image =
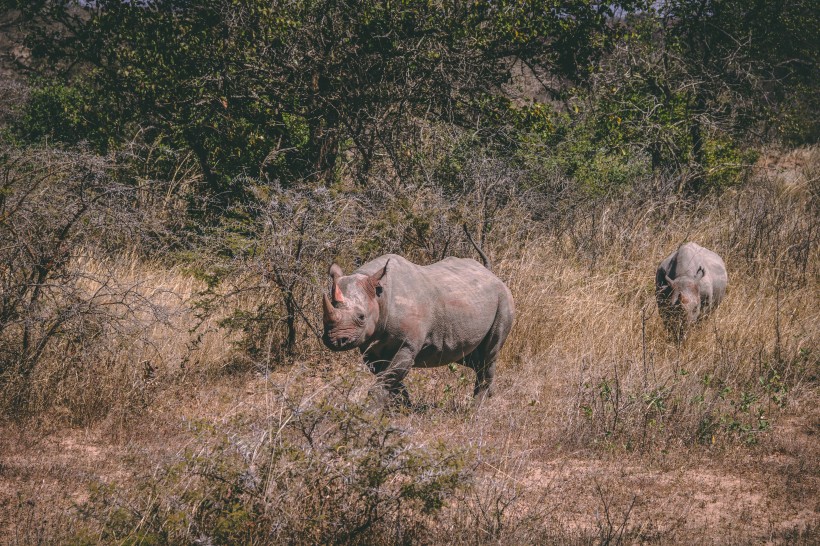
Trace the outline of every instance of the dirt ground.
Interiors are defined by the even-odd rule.
[[[495,460],[477,465],[476,475],[501,476],[518,491],[519,501],[510,505],[509,510],[535,513],[566,533],[598,537],[595,542],[630,543],[777,544],[818,543],[820,526],[820,406],[810,392],[781,416],[755,445],[716,449],[683,446],[645,453],[626,453],[621,450],[569,450],[511,437],[511,445],[530,445],[530,449],[511,449],[502,469]],[[66,531],[89,498],[89,490],[101,483],[127,483],[136,473],[149,472],[196,441],[190,433],[192,419],[224,424],[238,417],[250,419],[269,411],[267,380],[258,378],[232,379],[201,387],[180,386],[163,394],[140,420],[122,427],[110,422],[88,429],[35,430],[6,424],[0,432],[0,535],[3,544],[49,543],[57,530]],[[413,436],[448,435],[448,426],[457,435],[456,442],[471,443],[470,430],[479,436],[481,427],[469,425],[483,415],[434,415],[420,404],[400,418]],[[503,410],[504,404],[490,402],[480,414]]]

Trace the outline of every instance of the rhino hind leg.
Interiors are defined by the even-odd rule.
[[[486,398],[492,396],[493,392],[492,386],[496,368],[496,362],[501,349],[512,327],[513,308],[511,298],[502,298],[499,304],[494,323],[485,337],[476,349],[464,358],[466,365],[474,370],[476,374],[476,381],[474,389],[474,397],[479,404]]]
[[[492,396],[492,384],[495,373],[495,358],[490,361],[486,361],[478,362],[471,366],[476,371],[476,381],[474,389],[474,397],[479,403],[488,397]]]
[[[473,396],[479,403],[486,398],[492,396],[493,379],[495,376],[495,362],[498,358],[498,354],[504,341],[503,338],[499,338],[495,331],[491,331],[487,336],[475,350],[464,358],[464,365],[472,369],[475,373],[475,387],[473,390]]]

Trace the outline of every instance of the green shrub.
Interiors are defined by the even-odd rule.
[[[318,400],[279,398],[283,413],[273,412],[261,431],[257,426],[243,427],[238,423],[223,428],[208,424],[195,424],[195,439],[179,459],[165,463],[153,474],[138,478],[138,486],[93,486],[89,500],[80,510],[84,526],[100,526],[100,543],[148,544],[235,543],[341,544],[404,543],[417,540],[434,527],[438,515],[457,490],[468,486],[464,454],[437,444],[419,446],[410,444],[406,432],[391,425],[388,416],[374,413],[351,401],[344,390]]]
[[[54,142],[66,144],[74,144],[95,137],[99,142],[99,135],[95,136],[96,124],[93,120],[96,110],[88,101],[88,96],[82,86],[68,85],[54,81],[35,82],[28,100],[24,107],[24,115],[18,122],[17,132],[24,139],[33,142]]]

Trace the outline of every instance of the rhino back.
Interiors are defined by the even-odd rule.
[[[430,353],[428,365],[439,365],[438,357],[445,362],[460,359],[471,353],[484,339],[497,321],[512,321],[513,308],[512,297],[506,285],[485,267],[472,259],[450,258],[426,267],[431,284],[435,286],[436,299],[435,312],[427,340]]]
[[[698,277],[698,269],[702,268],[704,272],[703,277],[699,282],[701,297],[707,299],[713,304],[717,304],[722,298],[725,292],[728,280],[724,261],[718,254],[695,243],[690,242],[684,244],[662,261],[656,276],[656,282],[660,288],[666,285],[664,274],[674,279],[686,276],[694,278]]]
[[[449,258],[427,266],[419,266],[397,255],[385,255],[362,266],[359,271],[368,275],[378,271],[389,259],[388,272],[382,280],[385,296],[380,305],[379,330],[376,335],[381,345],[387,347],[408,344],[419,350],[417,366],[435,366],[458,360],[470,353],[480,344],[492,327],[500,308],[507,308],[512,315],[512,298],[506,286],[488,270],[473,259]]]

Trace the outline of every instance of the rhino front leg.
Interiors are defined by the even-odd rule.
[[[415,361],[416,352],[408,347],[404,347],[398,351],[389,364],[385,369],[378,372],[376,384],[371,389],[370,394],[374,399],[392,403],[398,403],[405,406],[410,406],[410,401],[409,394],[403,381],[409,371],[412,367]]]

